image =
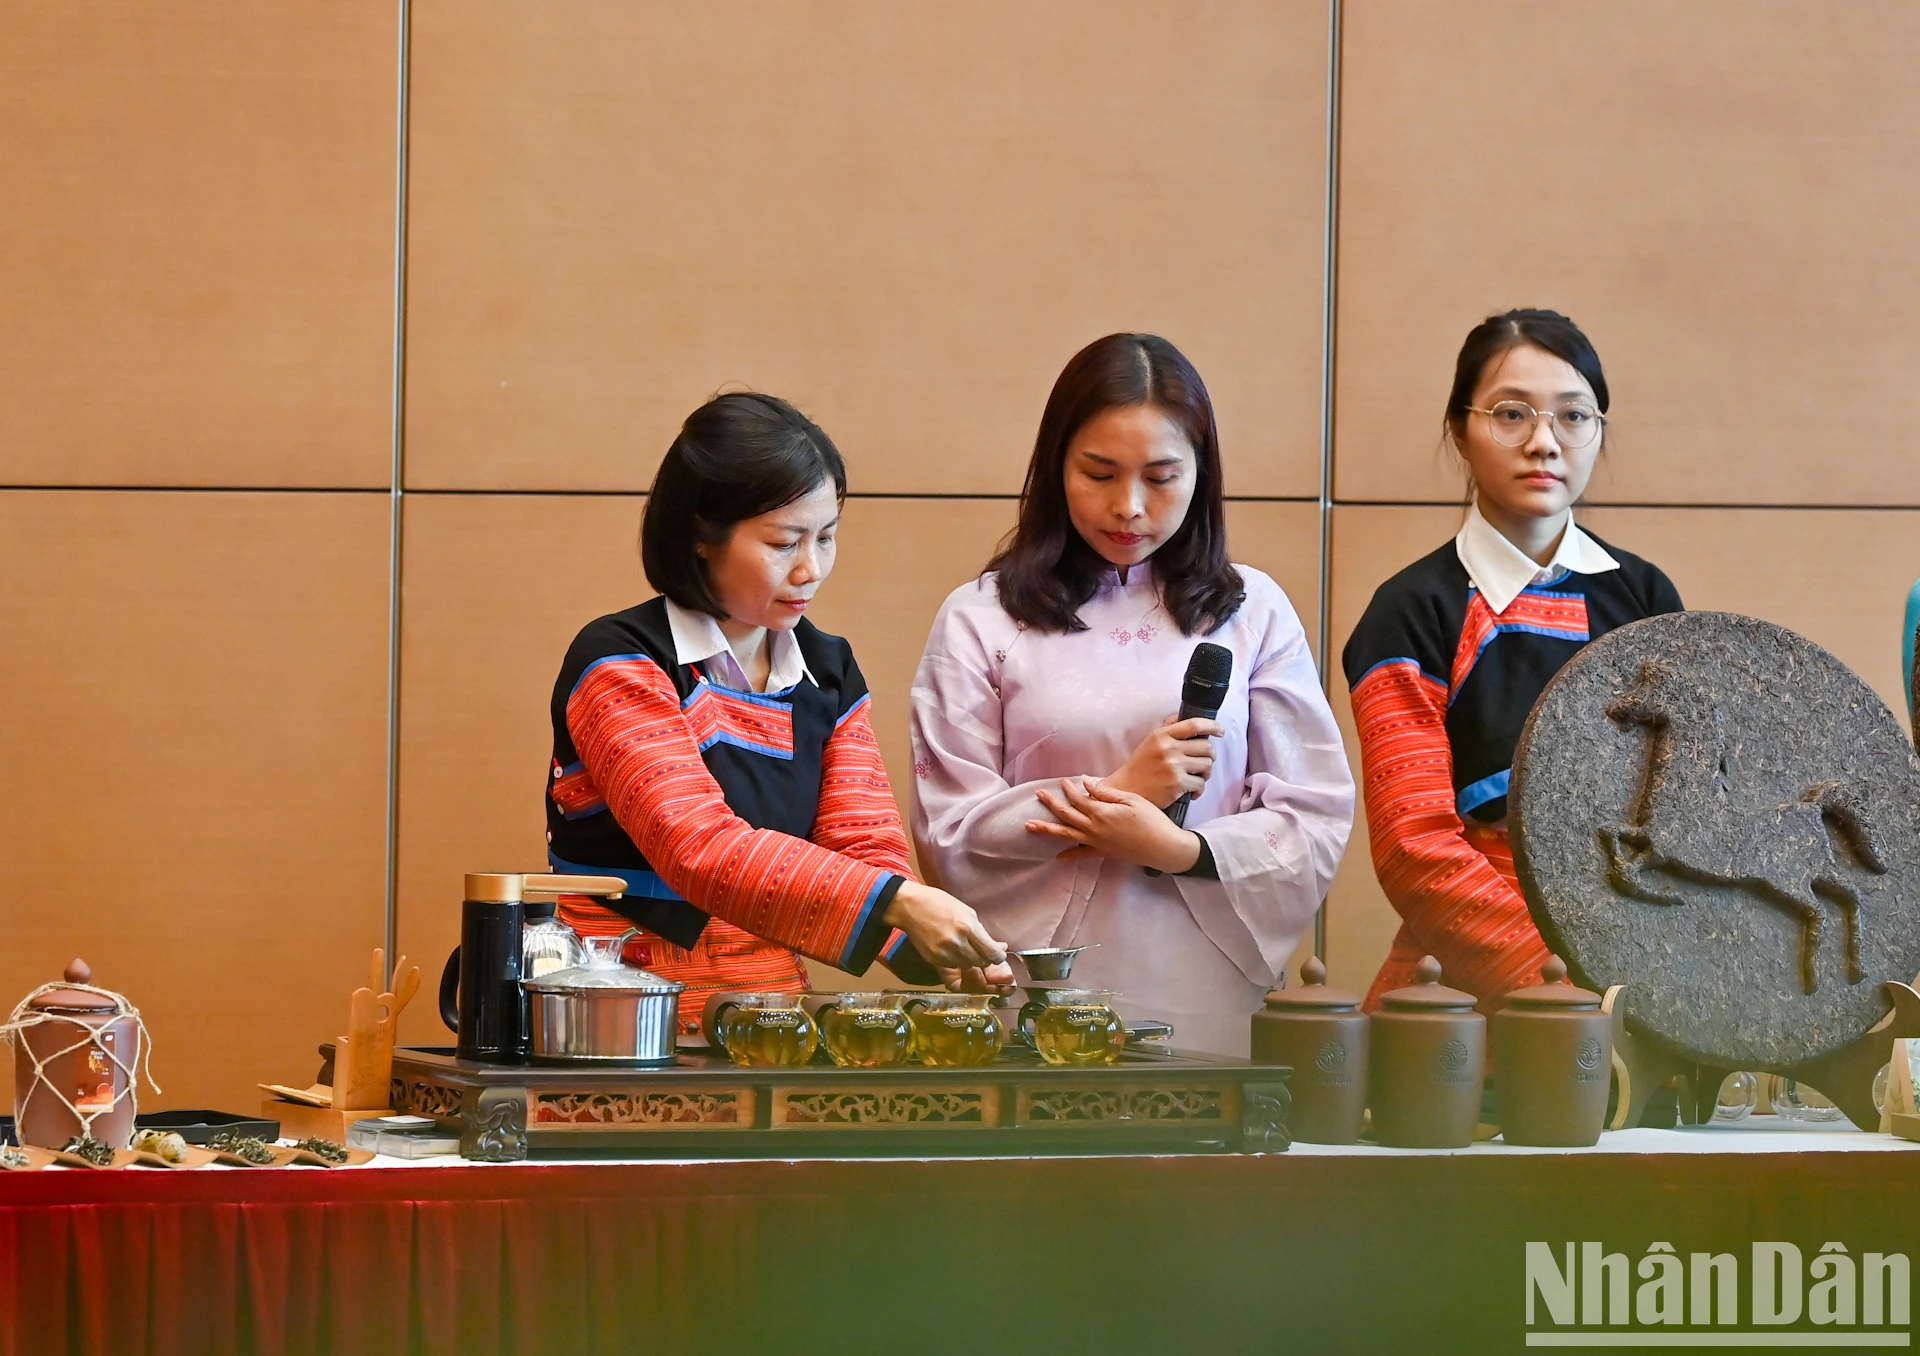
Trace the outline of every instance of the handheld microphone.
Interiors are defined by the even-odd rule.
[[[1216,718],[1226,696],[1232,675],[1233,655],[1225,646],[1203,641],[1193,651],[1184,677],[1178,719]],[[1192,795],[1182,794],[1164,811],[1175,826],[1183,826]],[[1148,867],[1148,875],[1159,876],[1161,872]]]

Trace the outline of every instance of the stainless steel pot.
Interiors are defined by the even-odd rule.
[[[631,1067],[666,1067],[675,1064],[678,998],[685,985],[623,963],[620,957],[626,941],[640,931],[636,927],[606,941],[586,940],[586,964],[521,982],[531,1009],[531,1059],[544,1064],[615,1064]]]

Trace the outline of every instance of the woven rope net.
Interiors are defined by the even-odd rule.
[[[62,980],[41,985],[19,1002],[0,1031],[0,1038],[9,1041],[32,1062],[32,1076],[24,1091],[16,1089],[16,1135],[32,1099],[44,1095],[58,1101],[79,1121],[84,1136],[92,1139],[95,1119],[112,1111],[123,1098],[130,1099],[133,1112],[138,1113],[137,1085],[141,1073],[157,1096],[161,1091],[150,1075],[150,1037],[140,1012],[121,994],[88,984]],[[83,1111],[46,1072],[50,1064],[92,1046],[125,1075],[125,1081],[104,1104],[89,1104]],[[81,991],[112,1000],[113,1008],[88,1012],[88,1017],[98,1019],[98,1026],[65,1013],[34,1008],[34,1001],[53,991]],[[28,1029],[49,1023],[64,1023],[78,1034],[75,1040],[44,1056],[35,1053],[23,1035]],[[122,1017],[131,1018],[136,1028],[135,1049],[130,1059],[125,1059],[102,1037]]]

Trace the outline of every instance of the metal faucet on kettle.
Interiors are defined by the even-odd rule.
[[[457,1034],[456,1056],[463,1060],[497,1064],[523,1064],[529,1059],[531,1035],[527,999],[521,987],[523,976],[522,938],[526,897],[580,894],[618,900],[628,887],[619,877],[518,873],[472,873],[466,874],[460,945],[450,954],[439,985],[442,1021]]]

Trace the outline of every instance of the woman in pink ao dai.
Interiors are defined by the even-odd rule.
[[[1099,944],[1079,957],[1073,979],[1120,992],[1122,1013],[1170,1020],[1178,1047],[1245,1056],[1250,1022],[1322,902],[1350,832],[1355,787],[1300,621],[1280,587],[1262,572],[1227,562],[1218,438],[1211,405],[1197,372],[1170,343],[1149,335],[1110,335],[1077,354],[1056,383],[1043,417],[1014,533],[982,577],[952,592],[937,616],[912,688],[913,826],[924,868],[973,904],[988,927],[1018,949]],[[1190,655],[1205,640],[1233,653],[1232,683],[1217,720],[1173,721]],[[1184,828],[1173,825],[1164,807],[1191,794]]]

